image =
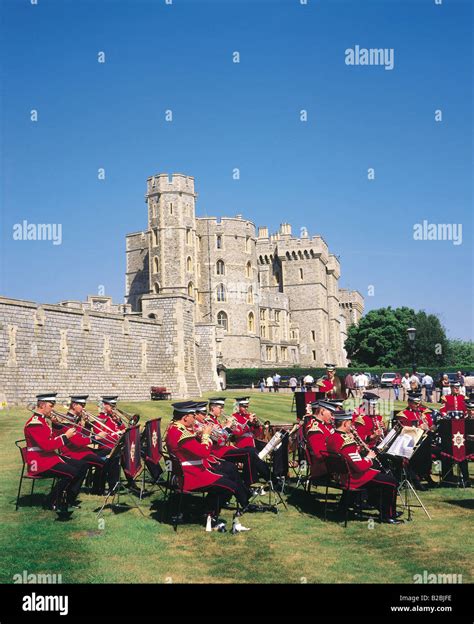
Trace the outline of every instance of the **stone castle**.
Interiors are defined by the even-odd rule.
[[[115,391],[123,399],[140,400],[149,399],[151,386],[166,386],[175,398],[199,397],[203,392],[219,390],[227,367],[319,366],[330,360],[343,367],[347,362],[343,346],[347,325],[358,322],[363,310],[363,297],[357,292],[338,289],[339,263],[320,236],[293,238],[289,224],[283,224],[277,234],[269,236],[267,228],[260,228],[257,235],[254,224],[239,215],[234,218],[196,218],[194,178],[180,174],[160,174],[147,179],[148,228],[144,231],[128,235],[126,241],[126,303],[114,304],[109,296],[89,296],[86,302],[68,300],[54,305],[0,297],[0,402],[27,403],[39,391],[58,390],[60,400],[73,393],[89,393],[92,398]]]
[[[358,322],[363,312],[363,298],[358,292],[339,289],[340,265],[337,257],[329,252],[327,244],[321,236],[293,237],[290,224],[282,224],[278,233],[269,235],[268,227],[260,227],[256,233],[255,224],[239,215],[233,218],[196,217],[196,195],[193,176],[160,174],[148,178],[145,199],[148,210],[148,225],[147,230],[127,235],[126,299],[134,311],[148,310],[151,301],[173,294],[181,294],[193,301],[193,322],[198,323],[214,323],[218,331],[219,341],[218,356],[220,364],[230,368],[298,365],[311,367],[320,366],[329,361],[341,366],[348,365],[344,348],[348,325]]]

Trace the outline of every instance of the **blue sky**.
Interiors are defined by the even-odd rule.
[[[36,7],[27,0],[3,0],[1,139],[1,294],[44,302],[84,298],[102,285],[115,301],[124,300],[125,234],[146,228],[145,180],[157,172],[182,172],[196,177],[198,215],[242,215],[273,230],[288,220],[297,234],[304,225],[311,234],[321,234],[342,263],[341,286],[359,290],[365,297],[366,309],[404,305],[438,314],[451,337],[472,337],[472,5],[471,1],[391,0],[310,0],[303,6],[298,0],[221,2],[145,0],[38,0]],[[414,241],[413,225],[426,219],[430,223],[462,223],[464,237],[460,246],[448,241]],[[62,223],[63,243],[12,240],[13,225],[26,219],[30,223]],[[356,47],[394,49],[395,66],[390,72],[379,66],[346,66],[345,49]],[[164,121],[165,109],[173,109],[173,123]],[[97,168],[105,167],[106,180],[97,180]],[[239,182],[231,178],[234,166],[242,171]],[[434,122],[435,109],[442,109],[443,122]],[[308,110],[308,122],[299,121],[300,109]],[[97,63],[97,52],[105,51],[106,63]],[[232,52],[240,51],[241,63],[232,63]],[[30,110],[38,110],[38,122],[30,122]],[[375,180],[367,180],[368,167],[375,168]]]

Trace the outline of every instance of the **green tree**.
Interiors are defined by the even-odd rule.
[[[411,367],[412,361],[412,353],[407,334],[407,329],[412,326],[417,329],[415,359],[418,368],[422,366],[440,366],[445,365],[448,351],[448,344],[444,329],[436,316],[422,311],[416,312],[408,307],[394,308],[389,307],[373,310],[363,317],[357,326],[350,326],[345,346],[349,358],[354,366]]]
[[[447,366],[460,367],[472,371],[474,370],[474,344],[472,341],[452,340],[448,340]]]

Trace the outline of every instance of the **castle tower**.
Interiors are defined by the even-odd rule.
[[[260,359],[258,288],[258,277],[255,227],[253,223],[238,216],[234,218],[197,218],[197,233],[198,261],[200,268],[200,274],[198,279],[197,318],[200,322],[216,323],[222,336],[220,347],[223,360],[227,366],[236,367],[254,366]]]
[[[320,366],[327,362],[333,353],[331,345],[331,321],[333,312],[328,295],[328,277],[327,266],[330,258],[326,242],[320,236],[299,238],[291,237],[289,226],[285,224],[281,227],[278,243],[278,256],[281,262],[281,275],[283,291],[288,296],[292,323],[298,327],[298,339],[300,346],[300,361],[302,366]],[[329,280],[329,287],[333,293],[334,285],[332,276]]]
[[[145,198],[148,208],[149,250],[149,268],[150,294],[184,294],[194,298],[197,280],[196,268],[197,263],[195,206],[196,194],[194,188],[194,177],[174,173],[170,178],[166,173],[148,178]]]

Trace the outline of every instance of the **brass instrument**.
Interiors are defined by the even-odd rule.
[[[125,419],[127,427],[133,427],[139,422],[140,418],[140,414],[131,414],[115,406],[112,411],[120,423],[120,424],[124,424],[122,419]]]

